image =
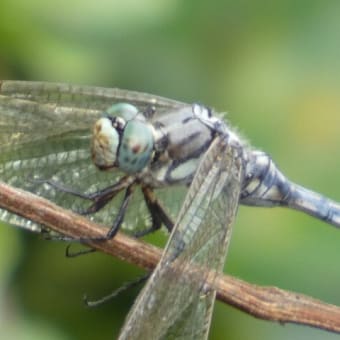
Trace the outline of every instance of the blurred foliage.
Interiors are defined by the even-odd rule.
[[[189,102],[199,101],[228,113],[228,118],[256,146],[270,153],[285,173],[301,184],[340,200],[339,159],[340,133],[340,43],[340,2],[315,0],[240,1],[164,0],[117,1],[113,0],[82,1],[2,0],[0,4],[0,79],[46,80],[119,87],[154,93]],[[107,305],[90,310],[81,303],[83,294],[100,297],[141,273],[129,265],[98,253],[71,260],[64,257],[65,244],[43,241],[36,236],[1,225],[0,270],[0,321],[2,337],[8,339],[107,339],[116,336],[138,290],[129,290]],[[339,232],[322,223],[302,214],[282,209],[257,209],[240,207],[228,259],[228,272],[254,283],[265,285],[273,285],[307,294],[340,305]],[[210,339],[336,339],[335,335],[301,326],[281,325],[257,320],[230,307],[217,303]],[[149,238],[159,243],[160,233]]]

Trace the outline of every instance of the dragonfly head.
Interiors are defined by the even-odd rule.
[[[105,116],[99,119],[94,125],[92,141],[92,159],[94,163],[99,169],[104,170],[114,168],[118,168],[124,172],[132,174],[139,172],[145,168],[152,156],[154,143],[153,130],[151,126],[145,121],[145,117],[138,113],[138,109],[130,104],[121,103],[113,105],[106,113]]]

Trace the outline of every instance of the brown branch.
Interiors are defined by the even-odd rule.
[[[258,318],[285,323],[289,322],[311,326],[334,332],[340,333],[340,307],[334,306],[301,294],[290,292],[274,287],[260,287],[227,275],[219,275],[214,285],[217,291],[217,296],[219,300],[234,306]],[[0,181],[0,207],[36,222],[40,223],[61,234],[76,238],[104,236],[106,228],[92,222],[86,218],[59,207],[49,201],[27,192],[8,186]],[[139,266],[147,270],[153,269],[158,262],[161,255],[160,249],[144,242],[127,236],[119,232],[114,239],[103,242],[90,242],[89,246]]]

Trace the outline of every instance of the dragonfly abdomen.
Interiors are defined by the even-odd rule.
[[[340,228],[340,204],[329,199],[321,195],[296,184],[292,184],[292,193],[288,204],[291,208],[306,212],[306,213],[335,226]]]
[[[248,156],[248,162],[246,166],[246,172],[241,194],[240,198],[241,204],[256,206],[269,206],[287,205],[291,190],[291,183],[278,169],[273,161],[266,153],[259,151],[251,151]]]
[[[268,207],[281,206],[286,206],[306,213],[335,226],[340,227],[340,204],[333,201],[321,195],[296,184],[292,182],[284,176],[269,156],[263,152],[259,151],[250,151],[248,155],[249,159],[246,169],[246,173],[240,198],[242,204],[253,206],[264,206]]]

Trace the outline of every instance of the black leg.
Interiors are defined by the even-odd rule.
[[[129,176],[125,176],[120,179],[117,183],[112,186],[106,188],[95,193],[91,194],[91,198],[90,198],[93,202],[93,204],[87,208],[84,212],[82,212],[83,215],[87,215],[95,213],[102,209],[105,205],[111,201],[118,193],[125,189],[128,191],[129,186],[133,184],[135,180]]]
[[[161,203],[156,197],[152,189],[148,187],[142,186],[142,190],[146,204],[151,216],[152,224],[150,228],[141,231],[134,234],[135,237],[141,237],[160,229],[162,222],[170,233],[171,233],[174,223],[172,219],[168,215],[163,207]]]
[[[150,277],[151,273],[148,273],[132,281],[128,282],[124,284],[120,287],[112,292],[112,293],[97,300],[90,301],[85,294],[84,299],[85,304],[89,307],[96,307],[105,303],[121,294],[121,293],[134,287],[144,282]]]
[[[100,241],[104,241],[113,238],[119,229],[123,221],[128,204],[133,192],[133,185],[135,180],[129,176],[123,176],[118,182],[111,186],[90,194],[83,194],[71,188],[66,187],[59,183],[51,180],[32,179],[33,182],[45,184],[46,183],[57,190],[85,199],[93,201],[93,204],[84,211],[78,213],[85,215],[96,213],[101,209],[122,190],[126,189],[125,196],[122,203],[113,225],[105,237],[91,238],[80,238],[76,239],[63,236],[59,236],[51,237],[50,235],[45,239],[54,240],[72,242]],[[70,249],[71,245],[68,245],[65,253],[66,257],[75,257],[97,251],[94,249],[88,249],[75,252],[71,252]]]
[[[65,257],[70,258],[72,258],[84,255],[91,253],[98,251],[97,250],[93,248],[88,248],[83,250],[75,251],[77,252],[72,252],[70,251],[71,245],[70,243],[66,248],[65,253]]]
[[[107,240],[113,238],[116,234],[121,226],[122,222],[123,222],[126,211],[134,190],[135,185],[133,184],[126,189],[124,198],[119,210],[112,227],[111,228],[104,239],[105,240]]]
[[[112,199],[121,191],[125,189],[134,182],[133,178],[129,176],[125,176],[120,178],[118,182],[113,185],[89,194],[85,194],[70,188],[64,186],[60,183],[50,180],[33,179],[32,181],[38,183],[47,184],[59,191],[64,192],[77,197],[88,200],[93,201],[93,204],[84,211],[79,214],[85,215],[92,214],[99,211],[101,209]]]
[[[47,184],[51,187],[57,190],[57,191],[64,192],[69,194],[83,199],[92,200],[92,195],[97,193],[90,194],[86,194],[65,186],[62,184],[58,182],[52,181],[54,180],[38,179],[28,179],[32,182],[39,184]]]
[[[85,242],[83,243],[94,241],[106,241],[113,238],[119,230],[124,219],[125,213],[134,190],[135,185],[134,183],[129,186],[128,187],[125,192],[125,195],[121,204],[117,215],[112,226],[108,232],[105,236],[93,237],[84,237],[76,238],[62,237],[58,238],[58,240],[70,242]],[[73,257],[77,256],[76,254],[72,254],[74,255]]]

